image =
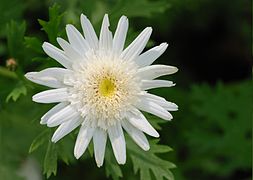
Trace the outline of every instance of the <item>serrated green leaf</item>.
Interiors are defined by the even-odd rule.
[[[169,170],[176,167],[174,164],[166,160],[164,160],[157,156],[156,153],[166,153],[171,151],[172,149],[169,147],[164,145],[160,145],[158,144],[159,140],[154,140],[150,141],[150,150],[146,152],[145,152],[141,149],[131,140],[127,139],[127,144],[128,144],[127,148],[131,159],[133,163],[134,173],[140,172],[140,179],[143,180],[152,180],[150,172],[151,171],[157,180],[162,180],[165,178],[169,180],[173,180],[174,178],[172,172]]]
[[[116,161],[112,153],[112,149],[110,148],[108,149],[107,149],[105,157],[105,166],[106,176],[109,177],[111,176],[113,180],[117,180],[121,178],[122,176],[123,178],[123,175],[121,169],[119,165]]]
[[[38,19],[39,24],[41,25],[43,30],[47,33],[49,40],[51,43],[56,44],[56,39],[59,35],[61,31],[60,29],[60,25],[63,15],[64,14],[60,14],[60,7],[56,4],[49,8],[49,21],[45,21],[40,19]]]
[[[31,49],[38,53],[43,53],[44,55],[42,48],[42,41],[35,37],[25,37],[25,43],[26,47]]]
[[[49,137],[49,132],[51,132],[47,129],[43,131],[33,140],[33,141],[31,145],[30,144],[29,153],[35,152],[34,151],[46,142],[47,142]]]
[[[49,140],[46,154],[44,160],[44,169],[43,174],[46,174],[46,176],[48,179],[51,175],[52,174],[56,175],[57,171],[57,162],[58,156],[57,147],[55,143],[53,143]]]
[[[14,22],[16,21],[11,21],[11,22],[7,24],[7,28],[6,29],[8,33],[7,34],[7,42],[9,53],[10,56],[17,59],[22,59],[23,55],[23,43],[24,35],[26,28],[26,23],[23,21],[22,23]]]
[[[198,126],[189,127],[190,130],[184,131],[185,136],[188,140],[188,143],[191,148],[189,154],[190,158],[186,162],[190,164],[191,169],[197,169],[201,171],[205,170],[207,173],[214,174],[217,176],[226,176],[240,169],[251,169],[251,161],[250,157],[252,152],[251,147],[252,139],[251,141],[252,130],[251,125],[252,109],[253,89],[252,82],[243,82],[233,85],[225,85],[221,83],[217,84],[215,87],[211,87],[205,84],[203,85],[196,85],[192,88],[191,97],[191,101],[193,104],[191,109],[192,113],[196,115],[196,119],[202,119],[198,122]],[[238,156],[238,151],[241,154]]]
[[[9,102],[10,99],[14,100],[12,101],[17,101],[17,100],[23,93],[24,97],[27,93],[27,88],[23,85],[19,85],[18,87],[14,88],[8,96],[7,95],[6,102]]]

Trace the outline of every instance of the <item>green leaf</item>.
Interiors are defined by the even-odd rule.
[[[22,84],[20,85],[17,86],[19,87],[14,88],[8,96],[7,95],[6,102],[9,102],[10,99],[14,100],[12,101],[17,101],[17,100],[22,94],[25,95],[27,94],[27,88]]]
[[[169,170],[176,167],[174,164],[166,160],[164,160],[157,156],[156,153],[166,153],[171,151],[173,150],[169,147],[164,145],[160,145],[158,144],[159,140],[154,140],[150,141],[150,150],[146,152],[145,152],[136,145],[132,140],[128,140],[127,142],[128,146],[127,146],[130,157],[133,163],[134,174],[135,173],[140,172],[140,179],[143,180],[152,180],[150,172],[150,169],[157,180],[162,180],[165,178],[169,180],[173,180],[174,178],[172,172]]]
[[[252,153],[252,123],[251,125],[252,111],[253,88],[251,81],[247,82],[242,82],[231,85],[225,85],[221,83],[217,84],[214,88],[207,85],[194,85],[190,95],[192,104],[191,109],[192,110],[191,114],[195,115],[198,122],[198,127],[194,124],[183,132],[188,140],[187,145],[191,147],[188,153],[189,158],[186,161],[191,170],[205,171],[207,173],[217,176],[222,176],[226,177],[237,171],[251,169],[252,163],[250,157]],[[237,155],[239,151],[241,155]]]
[[[158,117],[148,113],[144,112],[143,112],[146,118],[155,129],[160,130],[163,128],[158,124],[162,124],[167,122],[162,119]]]
[[[45,21],[40,19],[38,19],[39,22],[42,27],[42,28],[47,34],[50,42],[54,44],[57,44],[56,39],[59,35],[60,29],[60,25],[63,15],[64,14],[60,14],[60,7],[56,4],[49,8],[49,21]]]
[[[46,176],[48,179],[51,175],[52,174],[56,175],[57,169],[57,161],[58,155],[57,148],[56,144],[51,142],[51,140],[49,140],[47,150],[44,161],[44,169],[43,174],[46,174]]]
[[[110,148],[106,150],[105,161],[105,166],[106,176],[109,177],[111,176],[113,180],[118,180],[118,179],[123,177],[121,169],[119,165],[116,161],[112,153],[112,149]]]
[[[32,153],[33,152],[42,145],[45,144],[46,140],[47,142],[49,137],[49,132],[51,132],[47,129],[43,131],[33,140],[33,141],[29,149],[29,153]]]
[[[44,54],[42,48],[42,41],[35,37],[25,37],[25,43],[26,47],[31,49],[38,53],[43,54]]]
[[[24,22],[20,23],[13,21],[11,21],[11,22],[7,24],[7,29],[6,29],[8,33],[7,34],[7,44],[9,52],[9,55],[14,58],[19,59],[23,59],[23,49],[24,51],[23,44],[24,35],[26,28],[26,23]]]

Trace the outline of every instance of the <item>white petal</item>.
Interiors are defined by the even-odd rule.
[[[121,122],[123,127],[126,131],[132,138],[136,143],[137,144],[144,150],[146,151],[150,149],[149,143],[146,137],[143,133],[143,132],[139,130],[127,121],[125,120]]]
[[[36,94],[32,97],[33,101],[40,103],[53,103],[67,101],[69,94],[68,96],[67,88],[61,88],[57,89],[47,90]]]
[[[71,69],[72,64],[68,57],[66,56],[64,52],[51,44],[47,42],[44,42],[42,46],[43,50],[45,51],[47,55],[54,59],[66,68]]]
[[[166,120],[170,120],[172,119],[172,115],[167,111],[163,108],[157,104],[153,102],[142,99],[140,101],[136,103],[136,107],[143,111],[145,111],[149,113],[153,114],[161,118]]]
[[[147,93],[140,95],[141,97],[142,98],[148,101],[151,101],[157,104],[165,109],[169,111],[176,111],[178,110],[178,106],[174,103],[166,101],[167,100],[159,96]]]
[[[79,118],[75,118],[77,119],[72,119],[69,121],[62,123],[57,129],[53,135],[52,139],[50,140],[55,143],[61,139],[66,135],[68,134],[76,128],[81,124],[81,119]]]
[[[167,43],[163,43],[151,49],[142,54],[136,59],[136,63],[141,67],[147,66],[151,64],[159,57],[163,54],[166,49],[167,49],[168,45]]]
[[[81,14],[81,23],[84,34],[85,37],[91,48],[97,48],[98,46],[98,38],[94,29],[91,23],[87,17],[85,15]]]
[[[99,128],[97,128],[94,133],[93,137],[94,149],[95,159],[98,167],[101,167],[103,164],[105,152],[107,138],[107,134],[106,131]]]
[[[128,60],[132,60],[134,59],[142,52],[146,45],[149,39],[152,32],[152,28],[150,27],[146,27],[133,42],[124,50],[120,56],[123,59]]]
[[[70,58],[72,62],[83,59],[85,57],[83,56],[76,50],[65,40],[61,38],[57,38],[57,41],[58,43],[65,52],[66,55]]]
[[[127,120],[134,126],[140,130],[151,136],[155,137],[159,137],[159,133],[153,128],[145,117],[138,109],[134,109],[133,112],[128,112],[127,115]]]
[[[121,123],[117,123],[117,124],[113,126],[108,129],[108,133],[112,146],[114,154],[114,155],[116,159],[119,164],[125,164],[126,160],[126,145],[124,136],[122,128],[120,124]]]
[[[108,14],[105,14],[103,20],[101,29],[100,33],[99,46],[100,50],[110,50],[112,45],[112,34],[110,30],[109,29],[109,25],[110,27],[109,21]]]
[[[65,102],[62,102],[56,105],[52,108],[46,113],[42,116],[40,123],[41,124],[46,124],[49,118],[56,113],[67,106],[69,103]]]
[[[155,88],[166,87],[171,87],[176,85],[171,81],[163,80],[142,80],[141,83],[142,81],[141,88],[143,90],[147,90]]]
[[[47,126],[49,127],[53,127],[57,126],[62,123],[66,121],[77,119],[81,118],[80,117],[80,113],[75,110],[72,105],[68,105],[70,106],[67,106],[50,117],[47,122]]]
[[[139,77],[141,77],[143,79],[154,79],[161,76],[168,75],[172,74],[177,72],[179,70],[176,67],[164,65],[150,65],[152,66],[148,66],[138,69],[138,73],[137,73]]]
[[[126,16],[122,16],[120,19],[115,32],[113,40],[113,48],[112,48],[115,53],[120,54],[122,51],[124,47],[126,37],[128,29],[128,20]]]
[[[25,77],[31,81],[38,84],[44,85],[49,87],[56,88],[66,87],[67,86],[63,83],[64,77],[67,74],[71,74],[69,73],[73,72],[67,69],[61,68],[48,68],[39,72],[30,72],[25,74]]]
[[[87,148],[90,141],[92,137],[94,132],[94,128],[91,128],[84,125],[82,125],[79,132],[75,145],[74,152],[74,157],[75,155],[76,159],[79,159],[80,158]]]
[[[69,25],[66,26],[66,30],[69,41],[71,45],[75,50],[79,52],[79,54],[83,56],[84,54],[85,56],[85,51],[86,53],[89,48],[89,47],[86,41],[82,35],[74,26],[69,24]]]

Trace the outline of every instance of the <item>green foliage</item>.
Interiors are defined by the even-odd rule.
[[[55,5],[49,8],[49,21],[45,21],[40,19],[38,20],[40,24],[41,25],[43,30],[47,33],[49,40],[51,43],[56,44],[56,39],[60,34],[61,30],[60,29],[60,25],[62,21],[63,13],[61,15],[60,11],[60,7],[59,6],[55,4]]]
[[[48,145],[44,161],[44,172],[42,173],[46,174],[46,176],[48,179],[51,175],[52,174],[56,175],[57,169],[57,163],[58,155],[57,146],[54,142],[53,144],[49,138]]]
[[[112,149],[110,148],[111,149],[107,149],[105,159],[105,166],[106,176],[109,177],[111,176],[113,180],[117,180],[123,177],[122,171],[119,165],[116,161],[113,154],[112,153]]]
[[[17,173],[19,168],[23,161],[27,158],[28,150],[29,146],[33,139],[40,130],[36,124],[32,124],[31,121],[38,118],[38,116],[41,116],[41,112],[45,110],[44,108],[34,108],[34,104],[27,98],[22,98],[18,101],[14,102],[11,101],[0,108],[0,145],[1,143],[0,150],[0,179],[12,180],[15,179],[20,179]]]
[[[49,138],[49,132],[51,132],[47,129],[43,131],[35,138],[30,146],[29,151],[29,153],[31,153],[38,149],[38,148],[46,143],[48,138]]]
[[[23,13],[25,8],[25,4],[22,1],[16,0],[11,1],[7,0],[1,0],[0,10],[1,14],[0,19],[0,37],[6,36],[5,35],[6,31],[5,31],[6,29],[4,28],[8,22],[9,23],[12,20],[21,20],[22,16]]]
[[[1,179],[8,180],[15,180],[13,179],[18,180],[24,180],[23,178],[18,175],[15,171],[17,169],[12,168],[14,167],[10,167],[7,165],[8,166],[1,164],[0,165],[0,171]]]
[[[13,72],[4,67],[0,67],[0,76],[3,76],[9,79],[17,79],[18,78],[16,74],[14,73],[16,72]]]
[[[23,40],[26,28],[26,24],[25,22],[19,23],[20,22],[11,21],[11,22],[7,24],[7,45],[8,43],[9,56],[18,59],[23,59],[23,49],[24,51],[23,45],[24,40]]]
[[[10,99],[14,100],[12,101],[17,101],[17,100],[23,93],[24,97],[27,93],[27,89],[24,85],[20,84],[22,85],[19,85],[11,91],[11,93],[7,96],[6,101],[7,102],[9,102]]]
[[[251,165],[251,159],[249,158],[251,155],[251,121],[252,111],[253,87],[251,82],[246,82],[233,86],[227,87],[222,84],[218,84],[214,89],[206,85],[198,86],[194,86],[191,95],[193,105],[192,108],[192,112],[196,114],[196,121],[198,121],[198,126],[193,127],[192,130],[187,132],[186,135],[192,148],[191,151],[191,166],[197,168],[205,169],[205,172],[214,173],[222,176],[226,176],[237,170],[250,169]],[[241,155],[237,155],[239,151]]]
[[[25,43],[26,47],[31,49],[37,53],[42,54],[43,54],[42,45],[42,43],[38,38],[34,37],[25,37]]]
[[[155,1],[141,0],[135,1],[137,0],[119,0],[117,4],[115,6],[112,12],[113,17],[119,17],[123,14],[127,15],[129,17],[150,17],[155,13],[161,13],[168,9],[170,6],[170,4],[166,1]]]
[[[171,151],[172,149],[169,147],[165,145],[160,145],[158,144],[159,140],[153,140],[151,141],[150,142],[150,150],[146,152],[143,152],[134,142],[130,141],[128,141],[128,151],[130,155],[131,159],[133,163],[133,168],[135,173],[140,172],[140,179],[143,180],[152,180],[151,176],[150,171],[154,174],[155,179],[159,180],[163,180],[165,178],[169,180],[173,180],[174,178],[172,172],[169,170],[176,167],[175,166],[174,164],[166,160],[162,159],[155,154],[160,153],[166,153]]]

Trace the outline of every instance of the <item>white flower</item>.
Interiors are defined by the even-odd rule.
[[[63,51],[46,42],[42,46],[45,52],[52,58],[59,62],[65,68],[48,68],[39,72],[30,72],[25,75],[28,79],[36,83],[50,87],[55,89],[44,91],[33,96],[33,101],[41,103],[59,103],[46,113],[41,119],[41,124],[45,124],[49,127],[59,126],[52,137],[52,141],[56,142],[81,125],[74,149],[74,154],[77,159],[84,153],[89,143],[93,138],[95,159],[98,167],[102,166],[104,158],[106,143],[108,133],[116,159],[119,164],[124,164],[126,160],[126,147],[123,129],[127,132],[138,145],[144,150],[149,150],[150,146],[144,133],[154,137],[159,137],[158,132],[152,127],[141,112],[142,110],[155,115],[166,120],[172,120],[172,115],[167,111],[174,111],[178,109],[177,105],[167,101],[161,97],[148,93],[147,90],[162,87],[169,87],[174,86],[173,82],[165,80],[153,80],[160,76],[172,74],[178,71],[176,67],[161,65],[151,65],[167,48],[167,43],[163,43],[141,54],[149,39],[152,31],[151,27],[147,27],[141,33],[128,47],[124,49],[124,45],[127,33],[128,25],[128,20],[124,15],[120,19],[114,37],[109,29],[109,21],[107,13],[103,20],[99,40],[90,22],[85,15],[81,15],[81,23],[85,38],[73,25],[67,25],[66,30],[69,42],[57,37],[57,40]]]

